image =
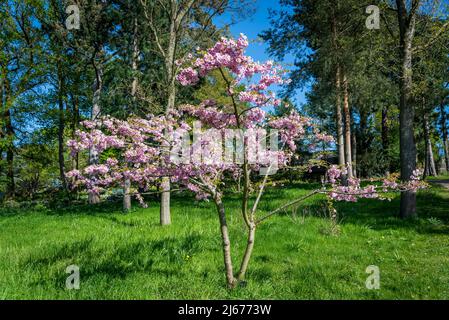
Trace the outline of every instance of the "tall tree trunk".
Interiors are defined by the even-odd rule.
[[[76,131],[78,126],[79,118],[79,99],[77,94],[75,94],[72,98],[73,108],[73,112],[71,128],[72,134],[71,132],[72,139],[76,139]],[[79,165],[79,156],[77,152],[76,155],[72,156],[72,170],[78,169]]]
[[[12,123],[10,107],[8,105],[5,114],[5,125],[6,129],[7,147],[7,156],[6,154],[7,162],[7,186],[6,197],[12,200],[15,196],[15,189],[14,166],[14,131]]]
[[[345,124],[345,154],[346,166],[348,173],[348,178],[353,178],[352,157],[352,152],[351,143],[352,145],[351,136],[351,114],[349,104],[349,88],[348,81],[347,77],[345,73],[343,73],[343,82],[342,80],[344,98],[343,105]]]
[[[346,162],[345,163],[344,142],[344,127],[342,110],[341,105],[341,81],[340,68],[341,67],[337,66],[335,85],[336,91],[336,117],[337,135],[338,157],[340,166],[344,166]]]
[[[166,113],[168,113],[175,108],[176,91],[175,78],[175,68],[174,70],[175,62],[175,53],[177,40],[176,19],[172,18],[170,24],[169,41],[167,53],[165,60],[165,63],[167,75],[167,100]],[[161,185],[162,193],[161,191],[160,221],[161,225],[167,225],[171,224],[170,203],[170,179],[167,177],[163,177]],[[172,5],[172,10],[176,10],[176,6]],[[176,13],[172,12],[172,17],[176,17]]]
[[[67,182],[65,174],[64,146],[64,131],[65,127],[64,106],[64,83],[63,72],[60,61],[58,62],[57,70],[58,74],[58,106],[59,110],[58,115],[58,159],[60,179],[63,187],[63,191],[67,191]]]
[[[95,71],[95,77],[93,89],[93,100],[91,116],[91,120],[96,120],[99,116],[101,112],[100,100],[102,88],[102,80],[103,82],[102,75],[103,77],[102,63],[100,62],[98,66],[94,60],[93,64]],[[89,165],[95,165],[99,163],[99,156],[98,152],[95,147],[91,147],[89,151]],[[89,193],[89,204],[96,204],[100,202],[100,198],[99,195],[93,193]]]
[[[131,86],[131,95],[133,106],[136,102],[136,98],[138,83],[138,79],[137,75],[139,54],[140,54],[138,43],[138,22],[137,18],[134,18],[133,42],[132,61],[132,66],[131,66],[133,74],[133,80]],[[131,182],[129,178],[125,178],[124,185],[123,211],[128,213],[131,209]]]
[[[388,116],[388,106],[384,106],[382,109],[381,122],[381,132],[382,148],[385,153],[389,148],[389,135]]]
[[[390,168],[389,147],[389,133],[388,114],[389,108],[386,104],[382,109],[381,120],[381,131],[382,149],[384,154],[387,158],[386,172],[387,176],[390,172],[391,168]]]
[[[335,101],[337,136],[338,158],[340,166],[344,166],[346,162],[345,163],[344,144],[344,128],[342,111],[341,104],[341,67],[339,62],[337,61],[336,65],[335,76]],[[337,18],[335,12],[333,12],[332,23],[331,27],[332,29],[332,45],[336,53],[339,49],[338,44],[338,35]]]
[[[425,160],[426,164],[425,169],[425,175],[428,176],[436,176],[437,174],[436,169],[433,152],[432,144],[430,134],[430,126],[428,114],[426,113],[423,117],[424,132],[425,138],[425,147],[426,145]]]
[[[352,154],[353,166],[352,164],[353,172],[354,176],[357,177],[357,137],[355,127],[355,125],[353,125],[352,139],[351,144],[352,142]]]
[[[400,85],[400,149],[401,179],[404,181],[409,181],[416,167],[416,149],[414,133],[414,119],[415,111],[411,101],[412,95],[412,47],[415,31],[416,13],[411,12],[408,15],[405,0],[396,0],[399,26],[400,32],[400,58],[402,66]],[[412,191],[408,191],[401,194],[400,216],[404,218],[416,217],[416,192]],[[416,0],[412,3],[416,6]]]
[[[0,141],[4,141],[5,137],[4,128],[4,118],[5,114],[3,112],[5,104],[4,100],[5,94],[5,79],[3,78],[4,74],[2,70],[2,76],[0,79],[0,131]],[[3,154],[4,150],[3,148],[3,144],[0,144],[0,175],[4,174],[3,173]]]
[[[449,172],[449,150],[448,131],[446,122],[447,120],[447,116],[444,109],[445,105],[445,101],[444,99],[440,106],[441,118],[442,137],[442,141],[445,160],[446,170],[448,174]]]
[[[2,74],[2,93],[3,109],[1,110],[3,114],[5,130],[6,146],[6,175],[7,180],[6,185],[6,198],[12,199],[15,195],[14,163],[14,138],[15,132],[12,124],[11,113],[11,90],[8,79],[8,75],[6,67],[3,67]]]

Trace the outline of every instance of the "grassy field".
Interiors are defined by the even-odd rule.
[[[79,206],[50,210],[44,208],[24,209],[3,209],[0,213],[0,299],[397,299],[449,299],[449,192],[444,187],[436,186],[419,194],[419,220],[402,221],[396,217],[399,201],[386,202],[363,200],[356,204],[338,204],[340,235],[329,235],[331,223],[324,215],[320,198],[312,199],[297,209],[272,218],[260,227],[257,234],[254,255],[249,267],[247,286],[230,291],[226,289],[223,268],[221,246],[216,213],[212,203],[198,203],[187,197],[173,199],[173,226],[161,228],[158,224],[158,204],[153,201],[148,209],[138,209],[127,215],[120,214],[120,203],[106,203],[95,207]],[[238,200],[231,197],[227,203],[235,264],[241,256],[245,243],[243,223],[238,211]],[[290,187],[270,189],[261,208],[267,211],[305,192],[313,186],[298,184]],[[66,267],[72,264],[80,266],[81,290],[65,290]],[[369,290],[365,288],[366,269],[370,264],[380,267],[381,290]]]

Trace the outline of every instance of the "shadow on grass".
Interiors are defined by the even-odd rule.
[[[401,219],[399,216],[400,200],[400,196],[395,197],[391,202],[377,200],[363,199],[356,203],[338,203],[336,206],[342,220],[341,224],[351,224],[367,226],[374,230],[401,229],[401,228],[412,229],[417,232],[423,234],[449,234],[449,199],[447,191],[436,188],[418,193],[417,200],[417,210],[418,218],[412,219]]]
[[[87,239],[44,249],[35,256],[30,257],[21,263],[19,267],[30,269],[39,276],[31,285],[50,284],[58,288],[62,288],[68,275],[64,272],[66,267],[72,264],[79,266],[82,279],[86,281],[92,278],[123,279],[135,273],[145,273],[163,277],[176,276],[183,272],[183,268],[198,252],[209,249],[202,246],[204,242],[199,234],[192,233],[182,237],[169,237],[154,241],[142,240],[135,242],[118,243],[108,248],[96,248],[93,239]]]
[[[414,229],[416,232],[424,234],[449,234],[449,194],[448,190],[438,185],[433,185],[430,189],[419,192],[417,198],[417,208],[418,218],[404,220],[399,217],[400,199],[399,195],[395,197],[392,201],[384,201],[373,199],[362,199],[355,203],[341,202],[335,202],[334,204],[339,214],[340,224],[350,224],[366,226],[374,230],[403,229]],[[293,199],[298,198],[298,194],[306,194],[316,189],[317,185],[311,187],[310,184],[296,184],[298,192],[293,198],[292,193],[293,186],[285,190],[272,189],[268,191],[259,207],[262,210],[268,212]],[[306,201],[295,206],[289,207],[278,215],[286,215],[311,216],[326,219],[328,215],[323,196],[315,196]],[[307,189],[303,188],[308,185]]]

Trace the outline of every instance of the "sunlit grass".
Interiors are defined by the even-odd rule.
[[[247,286],[232,291],[226,290],[217,215],[212,203],[199,203],[187,196],[174,198],[172,202],[173,225],[164,228],[158,225],[159,210],[157,202],[151,201],[148,209],[137,209],[125,216],[120,211],[120,203],[106,203],[96,207],[76,206],[56,210],[34,209],[20,210],[4,209],[0,214],[0,299],[263,299],[392,299],[449,298],[449,192],[437,186],[419,194],[419,220],[403,221],[397,218],[398,198],[389,203],[366,199],[356,204],[337,204],[341,234],[337,236],[324,232],[330,225],[320,198],[310,199],[301,206],[274,217],[261,226],[257,232],[255,249],[248,273]],[[236,265],[243,252],[245,243],[245,230],[238,210],[239,204],[236,196],[231,196],[227,203],[234,261]],[[288,187],[270,188],[260,208],[266,212],[302,194],[309,192],[312,187],[306,184],[298,184]],[[72,264],[79,265],[81,274],[81,289],[69,291],[65,289],[66,267]],[[365,268],[370,265],[377,265],[381,272],[381,290],[367,290]]]

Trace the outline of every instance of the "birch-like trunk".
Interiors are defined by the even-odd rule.
[[[177,38],[176,21],[176,6],[172,4],[172,18],[170,23],[169,40],[165,62],[167,77],[167,91],[168,89],[167,97],[166,114],[175,108],[176,91],[174,63]],[[162,192],[161,193],[160,216],[160,221],[161,225],[167,225],[171,224],[170,199],[170,179],[167,177],[163,177],[161,185]]]
[[[449,150],[448,131],[446,122],[447,120],[447,116],[444,109],[445,104],[443,100],[440,106],[441,118],[442,137],[442,141],[444,154],[446,169],[446,170],[449,174]]]
[[[351,116],[349,104],[349,94],[348,81],[347,77],[345,73],[343,73],[343,82],[342,80],[344,98],[343,105],[344,116],[345,128],[345,154],[346,166],[348,173],[348,178],[353,178],[352,157],[352,151],[351,144],[352,146],[351,135]]]
[[[425,114],[423,118],[424,131],[425,139],[426,153],[425,157],[426,161],[425,170],[425,176],[437,176],[436,168],[434,158],[432,144],[430,134],[430,125],[429,121],[428,114]]]
[[[351,140],[352,152],[351,150],[352,156],[352,168],[354,176],[355,177],[357,177],[357,138],[355,130],[354,129],[351,136]]]

